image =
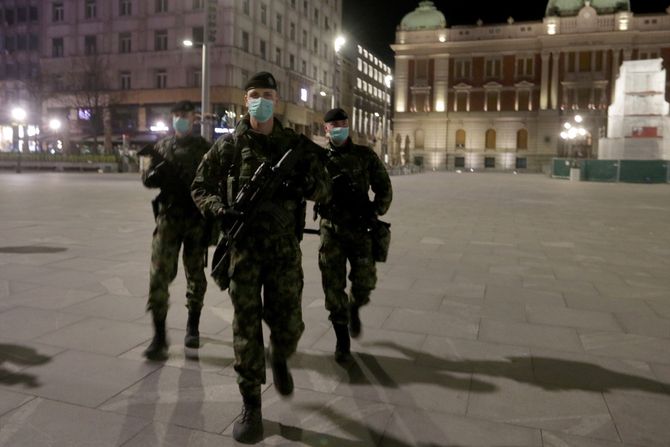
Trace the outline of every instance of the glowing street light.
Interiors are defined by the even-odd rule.
[[[193,41],[189,39],[186,39],[182,41],[183,46],[189,48],[194,46],[194,42]]]
[[[54,118],[49,121],[49,128],[53,131],[59,131],[62,126],[61,120]]]
[[[342,35],[338,35],[334,40],[335,62],[335,70],[333,74],[333,85],[331,99],[331,108],[335,108],[337,102],[336,98],[337,90],[337,78],[340,72],[339,68],[340,64],[339,58],[340,56],[339,54],[342,49],[346,43],[346,38]]]
[[[346,43],[346,39],[343,35],[339,35],[335,38],[334,43],[334,48],[336,53],[339,53]]]
[[[11,116],[13,120],[17,122],[21,122],[25,121],[27,117],[27,113],[26,110],[20,107],[16,107],[11,110]]]
[[[325,91],[321,90],[319,94],[321,95],[319,96],[325,97],[327,95]]]
[[[576,115],[574,118],[575,122],[578,123],[582,123],[583,121],[583,117],[580,115]]]

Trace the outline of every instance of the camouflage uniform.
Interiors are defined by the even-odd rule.
[[[328,157],[327,170],[333,178],[333,197],[328,205],[319,207],[319,213],[322,217],[320,222],[321,244],[319,251],[319,267],[322,273],[322,284],[325,295],[325,305],[332,323],[346,325],[349,321],[349,305],[360,307],[368,303],[371,291],[375,288],[377,279],[375,263],[372,253],[372,239],[367,230],[365,215],[373,212],[379,215],[385,214],[392,202],[392,189],[389,176],[381,160],[370,148],[353,144],[349,138],[342,146],[334,146],[331,141],[328,146]],[[347,278],[347,259],[350,264],[351,297],[346,294]],[[375,194],[373,203],[369,203],[368,192],[370,187]]]
[[[154,204],[156,227],[153,234],[150,279],[150,287],[147,308],[157,320],[164,320],[167,314],[169,296],[168,287],[175,278],[177,273],[179,252],[183,243],[183,262],[187,283],[186,297],[188,310],[199,313],[202,307],[207,285],[204,269],[208,243],[206,239],[206,223],[190,196],[190,185],[195,175],[199,163],[209,148],[209,143],[200,136],[188,136],[181,138],[171,136],[160,140],[154,148],[170,163],[170,167],[161,166],[156,169],[157,161],[153,158],[147,170],[142,175],[143,184],[150,188],[162,188]],[[176,172],[170,172],[172,167]]]
[[[329,178],[316,152],[306,154],[304,162],[298,164],[294,181],[304,193],[298,194],[287,189],[278,192],[273,201],[262,204],[261,210],[248,225],[246,233],[232,248],[231,255],[229,292],[234,308],[233,328],[235,359],[234,367],[238,374],[238,381],[243,397],[260,392],[260,386],[266,379],[263,339],[261,321],[265,320],[271,331],[270,338],[274,352],[285,359],[295,352],[298,341],[304,329],[301,310],[301,298],[303,285],[302,256],[299,240],[304,224],[304,198],[317,201],[326,199],[330,194]],[[275,119],[272,133],[267,136],[251,131],[248,115],[237,127],[233,136],[220,138],[204,157],[192,186],[192,195],[199,209],[207,215],[217,215],[222,208],[232,204],[237,192],[251,177],[260,164],[265,161],[275,164],[287,150],[296,147],[299,136],[290,129],[286,129]]]

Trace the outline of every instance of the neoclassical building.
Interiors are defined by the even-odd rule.
[[[667,68],[670,58],[670,8],[658,14],[635,15],[628,0],[549,0],[544,19],[517,23],[511,16],[506,23],[487,25],[480,22],[472,26],[448,26],[444,16],[431,1],[421,1],[416,9],[405,16],[397,29],[396,42],[392,45],[395,55],[393,159],[398,163],[422,164],[429,169],[524,169],[539,171],[558,155],[568,155],[569,150],[559,136],[565,124],[579,115],[588,134],[578,143],[580,156],[596,155],[598,138],[606,129],[607,108],[611,103],[615,81],[622,61],[644,59],[663,58]]]

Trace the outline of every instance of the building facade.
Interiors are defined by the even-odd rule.
[[[525,169],[539,171],[556,155],[569,155],[569,149],[559,136],[565,123],[578,114],[588,132],[578,151],[581,156],[596,156],[598,139],[606,128],[607,108],[611,103],[615,81],[622,60],[663,58],[666,65],[670,62],[670,8],[664,13],[636,15],[631,11],[629,2],[621,0],[549,0],[544,19],[531,22],[515,22],[512,17],[504,24],[447,27],[444,15],[429,1],[422,1],[416,10],[406,15],[397,29],[395,45],[395,85],[393,154],[411,162],[435,169]]]
[[[350,132],[353,140],[359,144],[371,146],[380,157],[390,164],[395,164],[388,150],[388,143],[391,137],[392,125],[390,117],[392,113],[391,92],[392,72],[391,68],[369,50],[354,42],[342,50],[340,56],[340,65],[342,69],[342,86],[341,105],[350,115]]]
[[[335,59],[333,41],[341,26],[341,0],[41,0],[33,3],[38,9],[40,30],[38,43],[40,72],[48,83],[49,97],[43,102],[42,117],[43,123],[55,116],[67,121],[71,136],[104,135],[106,148],[122,134],[133,136],[161,128],[160,123],[168,123],[169,108],[176,100],[189,99],[200,104],[203,59],[198,43],[203,41],[207,16],[212,14],[209,49],[210,108],[221,120],[217,127],[233,127],[245,111],[243,86],[249,76],[258,71],[267,70],[275,75],[282,101],[276,113],[285,124],[307,134],[321,131],[321,117],[330,105],[318,92],[335,88],[332,70]],[[182,44],[186,38],[197,44],[189,49]]]
[[[21,138],[34,137],[39,127],[39,119],[42,97],[44,93],[41,87],[39,42],[41,30],[40,0],[4,0],[0,5],[0,104],[4,105],[0,113],[0,150],[8,149],[18,144],[18,133],[21,132]],[[19,122],[11,115],[14,108],[20,108],[25,111],[25,118]]]

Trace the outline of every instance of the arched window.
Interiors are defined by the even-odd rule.
[[[493,129],[488,129],[486,132],[486,137],[485,148],[488,149],[495,149],[496,147],[496,131]]]
[[[463,148],[465,147],[466,139],[466,133],[464,129],[459,129],[456,131],[455,140],[455,147],[458,148]]]
[[[416,129],[415,132],[414,141],[415,139],[415,145],[414,145],[416,149],[423,149],[424,147],[425,133],[423,129]]]
[[[528,149],[528,133],[527,129],[519,129],[517,132],[517,150],[524,150]]]

